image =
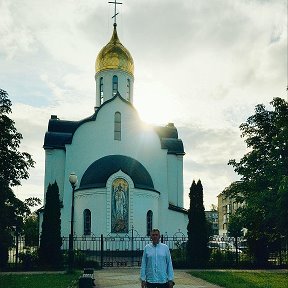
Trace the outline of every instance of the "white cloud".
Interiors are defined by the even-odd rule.
[[[4,0],[0,2],[1,17],[0,20],[0,36],[1,40],[0,45],[1,54],[4,52],[8,58],[12,58],[20,51],[27,52],[31,52],[34,50],[32,45],[35,41],[28,28],[20,22],[15,22],[15,16],[12,11],[13,9],[13,3],[10,1],[6,1]]]
[[[209,129],[191,125],[190,127],[186,125],[187,126],[178,128],[179,137],[183,140],[186,154],[184,157],[184,178],[185,202],[186,208],[189,203],[189,189],[193,180],[198,181],[196,180],[200,179],[204,188],[204,200],[206,204],[206,208],[209,208],[211,203],[218,205],[217,204],[217,195],[223,191],[231,182],[238,179],[237,175],[233,172],[233,167],[227,165],[229,159],[234,159],[239,160],[247,151],[246,147],[242,139],[240,141],[240,131],[234,128],[229,128]]]

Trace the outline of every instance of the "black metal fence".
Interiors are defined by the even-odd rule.
[[[79,268],[88,267],[98,268],[109,267],[123,267],[140,266],[143,250],[146,244],[150,243],[150,237],[135,235],[132,234],[123,236],[118,235],[114,236],[109,235],[107,236],[88,236],[74,237],[74,265]],[[249,252],[245,239],[241,238],[233,238],[213,237],[208,243],[210,255],[209,261],[207,267],[212,268],[244,267],[255,268],[255,263],[254,259]],[[25,238],[19,236],[14,240],[14,244],[9,251],[8,269],[28,270],[33,269],[39,269],[38,260],[38,246],[25,246]],[[172,236],[164,235],[161,236],[161,242],[166,244],[170,249],[174,267],[189,267],[186,250],[187,237],[183,233],[179,232]],[[269,267],[287,267],[288,263],[287,243],[282,245],[282,248],[278,251],[270,254],[268,261]],[[68,260],[69,237],[62,237],[63,267],[67,266]]]
[[[135,236],[131,235],[119,236],[120,235],[112,236],[105,236],[101,235],[100,237],[88,236],[74,237],[74,257],[75,265],[80,266],[91,266],[110,267],[122,267],[141,266],[141,260],[144,247],[151,241],[149,236]],[[172,236],[162,235],[161,238],[161,242],[166,244],[170,249],[172,251],[181,248],[181,245],[185,244],[188,238],[179,232]],[[69,247],[69,237],[63,237],[63,250],[67,251]]]
[[[38,259],[38,246],[32,246],[26,245],[25,237],[23,236],[18,235],[14,237],[14,245],[9,249],[8,254],[8,264],[7,268],[10,269],[23,269],[21,268],[29,269],[33,269]]]

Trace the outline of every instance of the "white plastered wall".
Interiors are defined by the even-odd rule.
[[[113,181],[118,178],[123,178],[128,182],[129,186],[129,230],[134,229],[142,236],[146,234],[146,215],[150,209],[153,213],[153,222],[158,228],[158,204],[159,194],[155,191],[144,190],[135,188],[132,179],[120,170],[117,172],[110,176],[107,182],[106,188],[88,189],[75,192],[75,220],[74,224],[76,236],[82,236],[84,231],[84,220],[83,213],[85,209],[89,209],[91,212],[91,236],[100,236],[101,234],[108,235],[114,235],[111,231],[111,194]]]
[[[59,189],[59,193],[60,201],[64,200],[63,199],[64,187],[64,182],[65,160],[66,154],[64,150],[60,149],[46,149],[45,152],[45,172],[44,189],[45,189],[44,193],[45,197],[44,199],[46,199],[46,194],[49,183],[52,184],[56,181],[58,185]]]

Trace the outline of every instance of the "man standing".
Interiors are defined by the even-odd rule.
[[[145,246],[142,259],[141,270],[141,276],[140,274],[141,282],[141,287],[154,288],[172,288],[174,284],[173,279],[174,275],[171,257],[169,249],[167,245],[159,242],[160,238],[160,231],[157,229],[152,229],[151,235],[152,243]]]

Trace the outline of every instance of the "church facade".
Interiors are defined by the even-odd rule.
[[[162,234],[167,233],[170,237],[176,232],[180,231],[186,234],[188,221],[187,210],[183,208],[183,165],[184,147],[174,124],[170,123],[163,127],[147,125],[141,121],[133,104],[134,64],[133,59],[129,52],[121,43],[118,37],[116,24],[114,24],[113,36],[109,42],[99,53],[96,60],[96,102],[95,113],[91,116],[79,121],[71,121],[61,120],[56,116],[52,114],[44,140],[45,158],[45,194],[49,184],[56,181],[59,187],[60,199],[62,203],[61,216],[61,236],[68,236],[70,232],[72,196],[72,190],[69,178],[71,171],[76,173],[78,180],[75,188],[74,199],[74,233],[78,236],[120,235],[127,234],[133,229],[143,236],[148,235],[153,226],[159,228]]]

